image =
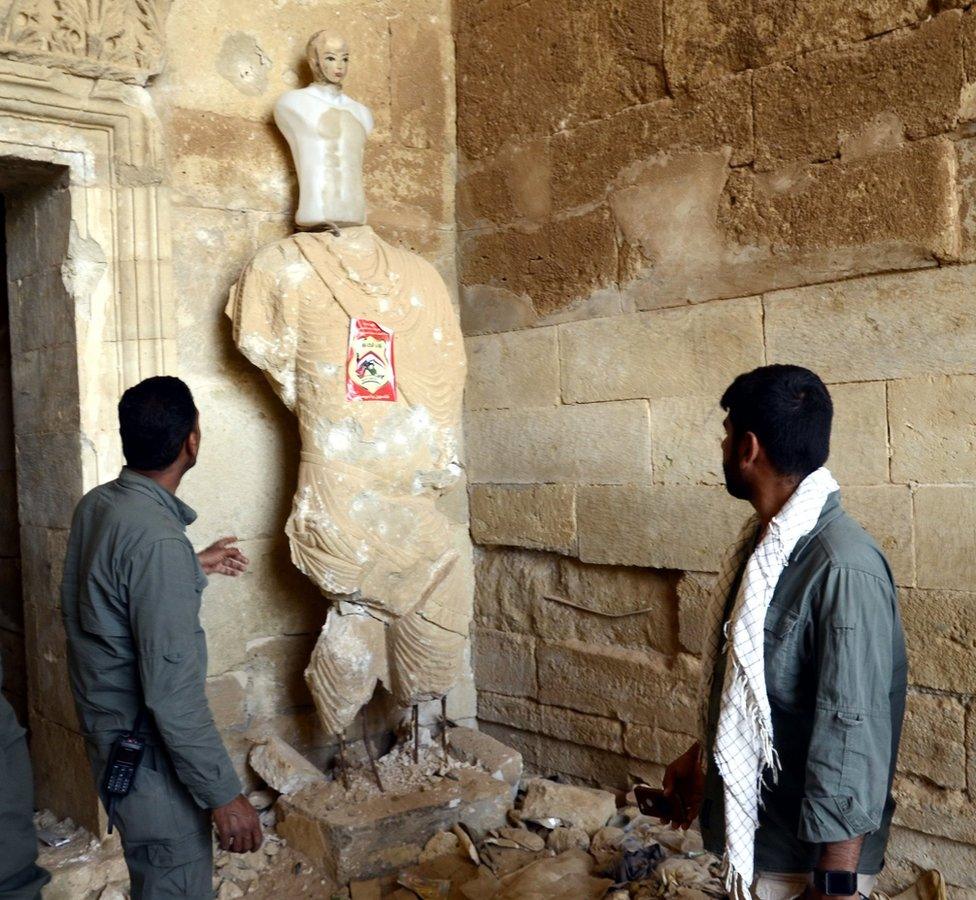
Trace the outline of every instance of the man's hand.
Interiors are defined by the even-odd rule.
[[[263,842],[262,828],[257,812],[248,799],[241,794],[228,803],[212,811],[213,822],[216,828],[220,847],[227,851],[240,853],[251,852],[260,848]]]
[[[231,546],[239,540],[231,535],[218,540],[204,550],[200,551],[197,555],[204,573],[208,575],[216,573],[235,577],[247,570],[249,561],[237,547]]]
[[[666,825],[669,821],[676,828],[688,829],[699,814],[704,794],[704,772],[702,764],[702,751],[700,743],[695,743],[688,751],[668,766],[663,781],[664,794],[671,802],[676,814],[669,820],[662,820]]]

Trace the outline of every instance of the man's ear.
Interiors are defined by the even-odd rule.
[[[757,437],[753,432],[747,432],[741,440],[739,449],[741,461],[743,465],[754,466],[757,462],[762,452],[761,446]]]
[[[200,443],[200,432],[198,428],[194,428],[186,438],[184,445],[186,452],[191,461],[196,461],[198,455]]]

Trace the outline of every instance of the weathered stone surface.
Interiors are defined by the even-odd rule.
[[[465,344],[468,360],[468,375],[465,387],[465,406],[470,409],[499,409],[558,405],[560,398],[558,340],[556,327],[549,327],[516,332],[466,338]]]
[[[662,728],[655,728],[634,724],[626,724],[624,731],[624,746],[627,753],[640,759],[651,761],[665,766],[682,755],[697,739],[687,734],[676,733]]]
[[[606,207],[598,207],[592,211],[566,218],[550,220],[538,226],[489,232],[472,232],[461,236],[460,275],[463,295],[488,287],[515,298],[528,298],[538,315],[552,313],[587,297],[594,291],[614,283],[617,270],[617,250],[612,219]]]
[[[479,770],[457,769],[457,779],[444,779],[426,790],[397,795],[388,793],[352,805],[344,799],[344,792],[337,783],[331,782],[324,787],[313,786],[278,800],[278,832],[295,848],[323,867],[329,876],[339,882],[376,877],[400,870],[417,862],[426,843],[434,833],[448,830],[460,821],[479,837],[491,829],[504,826],[512,798],[510,784]]]
[[[760,66],[821,48],[850,44],[924,20],[932,8],[925,0],[873,1],[854,9],[838,0],[807,4],[788,10],[774,0],[761,0],[747,9],[733,0],[678,0],[668,6],[665,51],[666,67],[670,83],[678,85],[715,78],[727,72]]]
[[[531,633],[532,606],[528,599],[548,591],[554,577],[555,565],[549,555],[518,550],[484,549],[475,548],[475,621],[480,625],[499,630]]]
[[[464,762],[482,767],[497,780],[505,781],[514,792],[520,784],[523,767],[522,758],[514,749],[484,733],[471,728],[460,727],[449,730],[449,743],[451,755]]]
[[[844,49],[811,53],[796,61],[759,70],[753,75],[757,158],[762,162],[792,158],[828,159],[837,155],[844,136],[854,134],[878,116],[893,116],[910,140],[951,131],[957,118],[964,76],[958,38],[961,13],[948,13],[934,18],[915,29],[902,31]]]
[[[956,141],[955,146],[957,158],[957,173],[956,177],[959,201],[960,247],[959,259],[966,262],[976,261],[976,139],[969,138]]]
[[[526,792],[521,810],[523,817],[530,819],[558,818],[568,827],[579,827],[591,836],[607,822],[616,810],[615,798],[612,793],[564,784],[538,778],[528,780],[525,784]]]
[[[632,108],[609,118],[602,118],[575,129],[558,133],[551,141],[552,201],[555,209],[568,209],[601,200],[613,184],[628,184],[643,163],[666,160],[672,155],[701,151],[712,153],[729,147],[733,164],[744,164],[752,159],[752,125],[750,109],[750,78],[746,76],[719,80],[683,95]]]
[[[622,788],[632,783],[631,770],[634,766],[651,765],[630,759],[622,755],[561,740],[540,734],[522,731],[507,726],[484,722],[483,729],[497,738],[517,748],[524,758],[526,765],[531,771],[549,774],[559,774],[570,781],[603,788],[610,787]]]
[[[788,362],[813,368],[828,382],[864,381],[932,374],[976,373],[976,315],[970,299],[976,286],[976,266],[944,267],[929,271],[865,278],[774,293],[765,298],[765,327],[769,362]]]
[[[725,550],[738,533],[748,512],[742,503],[731,498],[723,487],[691,486],[652,486],[637,484],[621,486],[581,486],[578,491],[577,505],[580,559],[586,562],[710,571],[717,571]]]
[[[938,870],[949,883],[964,888],[976,888],[976,848],[970,845],[928,835],[902,827],[896,827],[892,829],[887,855],[889,878],[896,873],[903,873],[901,881],[893,884],[904,886],[912,881],[919,870]]]
[[[950,141],[940,138],[913,142],[905,147],[864,158],[803,166],[786,166],[764,174],[736,170],[730,175],[718,219],[748,267],[753,258],[767,259],[766,268],[756,267],[754,292],[797,284],[838,279],[866,272],[916,268],[938,258],[953,258],[958,252],[958,208],[954,181],[955,155]],[[779,259],[779,267],[768,267],[769,254]]]
[[[473,636],[474,668],[476,682],[480,689],[513,696],[535,696],[537,692],[535,642],[533,638],[478,627]]]
[[[907,586],[914,585],[916,576],[914,544],[912,499],[911,493],[907,486],[878,485],[853,487],[842,489],[841,496],[846,509],[878,543],[892,568],[897,584]]]
[[[542,485],[479,485],[472,485],[470,492],[471,533],[474,540],[482,544],[507,545],[565,552],[571,552],[576,545],[575,486],[562,484]]]
[[[976,594],[951,591],[908,590],[901,592],[900,600],[909,655],[911,679],[917,685],[951,692],[976,693],[976,672],[972,664],[972,655],[976,646]]]
[[[75,505],[83,494],[82,484],[81,435],[76,433],[18,434],[16,440],[18,465],[17,470],[19,517],[20,524],[50,529],[69,529]]]
[[[271,737],[265,742],[254,746],[249,755],[249,762],[254,771],[272,788],[282,794],[291,794],[311,785],[317,785],[325,782],[325,776],[319,769],[281,739],[276,737]]]
[[[899,769],[919,775],[944,788],[965,789],[966,783],[965,710],[959,699],[912,693],[908,697],[904,729],[899,754]]]
[[[919,587],[955,590],[971,590],[973,586],[973,555],[972,536],[976,531],[976,486],[943,485],[919,487],[914,496],[916,538],[917,582]]]
[[[976,433],[976,376],[931,377],[892,382],[889,387],[889,408],[892,448],[892,479],[899,482],[952,483],[976,480],[976,455],[973,444]]]
[[[579,640],[597,644],[644,649],[651,648],[668,654],[677,651],[675,636],[675,578],[671,573],[617,566],[587,565],[572,558],[561,558],[553,561],[552,579],[533,598],[533,631],[540,639],[551,641]]]
[[[249,642],[280,633],[313,634],[319,632],[329,606],[310,582],[301,575],[291,562],[287,546],[283,538],[242,541],[240,547],[250,561],[249,571],[236,578],[212,578],[202,597],[201,622],[208,635],[208,656],[209,674],[215,675],[240,668],[247,659]],[[191,537],[202,546],[222,535],[232,533],[233,520],[228,516],[225,524],[194,532]],[[206,490],[216,492],[219,485],[227,483],[219,477]],[[234,506],[245,503],[244,496],[234,496]],[[202,461],[195,472],[203,467]]]
[[[580,641],[568,641],[556,644],[540,644],[537,649],[539,673],[539,699],[542,703],[605,716],[609,713],[625,721],[691,732],[697,727],[697,693],[698,663],[683,655],[670,659],[659,654],[621,648],[592,646]]]
[[[528,410],[496,411],[471,411],[465,416],[468,478],[471,483],[525,484],[555,482],[621,483],[645,479],[650,476],[651,458],[647,403],[641,401],[614,403],[595,403]]]
[[[459,174],[457,189],[457,224],[463,229],[508,224],[520,221],[542,221],[551,213],[550,160],[549,140],[542,138],[508,145],[491,159],[469,164]]]
[[[256,209],[289,213],[296,188],[284,141],[272,122],[259,122],[211,112],[178,109],[168,118],[168,130],[175,137],[171,144],[174,200],[189,206],[213,206],[231,209]]]
[[[650,401],[650,422],[652,441],[653,478],[656,483],[673,484],[724,484],[721,445],[724,432],[722,423],[726,414],[719,405],[717,397],[670,397]]]
[[[458,141],[461,151],[471,159],[489,155],[511,138],[551,133],[561,127],[663,96],[663,82],[660,68],[663,22],[660,2],[641,4],[615,4],[609,14],[603,3],[586,0],[575,7],[572,16],[553,15],[547,0],[530,0],[480,22],[478,27],[460,29],[457,40],[459,126]]]
[[[30,719],[31,737],[31,761],[34,775],[35,803],[38,809],[58,809],[58,814],[68,817],[95,834],[100,834],[105,824],[105,814],[92,787],[92,772],[82,736],[51,721],[36,709]]]
[[[540,704],[532,700],[501,695],[482,690],[479,696],[478,711],[479,719],[516,728],[525,731],[544,734],[554,738],[616,752],[623,752],[622,726],[619,721]]]
[[[682,648],[697,655],[701,653],[705,634],[706,615],[711,591],[716,580],[715,576],[694,572],[685,572],[677,583],[677,593],[679,604],[679,638]]]
[[[698,396],[717,399],[735,376],[763,363],[761,307],[758,297],[731,302],[560,325],[560,347],[564,401],[580,403],[601,400]],[[614,359],[625,361],[641,360],[641,364],[614,364],[606,355],[612,346]]]
[[[886,388],[883,382],[853,384],[833,385],[829,387],[834,406],[834,418],[831,436],[831,453],[827,464],[840,485],[874,485],[888,481],[888,430]]]

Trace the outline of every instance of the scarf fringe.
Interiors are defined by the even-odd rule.
[[[727,854],[723,858],[722,868],[719,873],[724,882],[724,886],[728,897],[732,900],[753,900],[751,885],[747,883],[744,877],[735,870]]]

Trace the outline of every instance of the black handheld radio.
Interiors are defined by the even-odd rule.
[[[103,789],[108,797],[108,834],[113,832],[115,805],[118,798],[125,797],[131,790],[138,767],[143,758],[146,742],[138,733],[144,717],[144,712],[140,710],[132,731],[121,735],[113,742],[103,780]]]

